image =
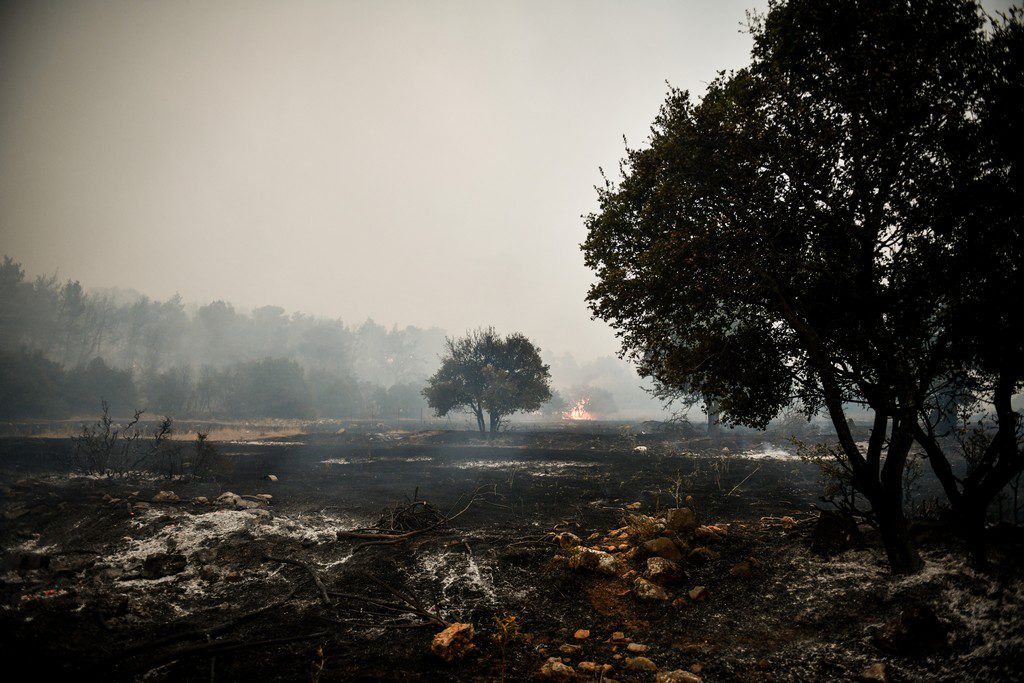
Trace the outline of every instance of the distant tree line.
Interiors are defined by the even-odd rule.
[[[223,300],[188,308],[179,295],[162,302],[117,291],[86,292],[78,281],[60,281],[54,276],[27,279],[21,264],[6,256],[0,266],[0,418],[37,417],[57,418],[97,413],[101,397],[109,402],[113,415],[128,415],[134,407],[144,406],[147,412],[180,416],[233,418],[418,417],[426,403],[419,393],[444,344],[444,332],[436,328],[386,328],[369,320],[358,326],[297,313],[288,316],[282,308],[266,305],[245,315]]]

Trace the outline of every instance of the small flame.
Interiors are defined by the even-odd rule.
[[[575,405],[569,411],[563,412],[563,418],[567,420],[592,420],[595,418],[586,410],[586,406],[590,403],[590,398],[584,397],[579,399]]]

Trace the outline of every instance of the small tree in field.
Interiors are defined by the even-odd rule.
[[[1024,298],[1024,227],[1021,192],[1022,54],[1020,13],[989,22],[976,3],[963,0],[776,1],[751,25],[755,42],[750,67],[716,78],[700,103],[673,89],[657,118],[646,148],[627,151],[621,182],[599,188],[600,211],[587,217],[586,262],[598,275],[588,297],[593,312],[617,328],[626,354],[662,386],[699,394],[718,405],[724,422],[763,427],[787,406],[796,405],[808,415],[827,410],[855,488],[868,501],[894,572],[913,572],[922,566],[908,535],[903,503],[904,472],[914,440],[923,444],[959,515],[964,536],[980,538],[986,505],[1023,467],[1019,415],[1010,400],[1024,381],[1024,323],[1018,305]],[[966,480],[952,470],[935,431],[936,397],[948,396],[951,387],[994,409],[985,447]],[[844,410],[851,402],[874,412],[873,430],[864,448],[854,440]]]
[[[491,327],[470,332],[464,338],[446,338],[446,350],[440,368],[429,380],[422,392],[428,403],[439,417],[460,410],[467,410],[475,414],[480,434],[494,433],[499,430],[505,418],[519,411],[534,411],[551,398],[549,366],[543,363],[539,350],[523,334],[515,333],[503,338]]]

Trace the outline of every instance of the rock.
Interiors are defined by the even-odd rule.
[[[260,503],[258,502],[239,498],[236,508],[244,510],[247,509],[254,509],[260,507]]]
[[[581,539],[576,535],[570,532],[566,532],[559,535],[557,539],[559,546],[564,549],[571,549],[581,545]]]
[[[184,555],[172,553],[157,553],[146,557],[143,561],[141,573],[142,577],[148,579],[156,579],[179,573],[184,570],[187,565],[187,560]]]
[[[432,653],[447,662],[452,662],[462,658],[475,647],[471,641],[474,635],[474,630],[472,624],[456,622],[452,624],[434,636],[431,646]]]
[[[198,496],[193,499],[193,503],[200,505],[205,505],[209,503],[208,497],[202,496]]]
[[[811,550],[820,555],[828,557],[841,553],[857,545],[861,539],[855,522],[847,517],[838,513],[830,511],[821,511],[811,533]]]
[[[940,621],[931,608],[925,605],[916,605],[905,608],[898,618],[883,625],[874,638],[876,644],[883,649],[901,655],[927,655],[943,649],[948,645],[948,627]]]
[[[226,491],[218,496],[215,500],[216,504],[231,507],[236,507],[242,500],[240,496],[229,491]]]
[[[566,681],[575,678],[575,670],[570,666],[563,663],[557,658],[551,657],[545,663],[539,671],[539,676],[544,679],[560,681]]]
[[[271,514],[270,511],[262,508],[252,509],[252,514],[256,516],[257,518],[266,520],[271,518]]]
[[[656,583],[662,585],[666,585],[686,579],[685,573],[679,565],[671,560],[661,557],[652,557],[647,559],[646,568],[647,578]]]
[[[577,666],[579,671],[597,675],[602,675],[612,670],[613,667],[609,664],[599,664],[594,662],[582,661]]]
[[[707,600],[709,596],[708,590],[703,586],[696,586],[688,592],[689,599],[694,602],[702,602]]]
[[[578,629],[574,634],[574,638],[578,640],[584,640],[590,637],[590,631],[585,629]]]
[[[272,494],[264,493],[258,493],[260,494],[255,494],[254,498],[258,498],[265,501],[268,501],[272,500],[273,496]]]
[[[571,655],[576,655],[582,653],[582,645],[570,644],[567,643],[560,646],[558,649],[562,654]]]
[[[671,598],[666,591],[661,587],[643,578],[638,577],[634,584],[634,591],[639,599],[647,601],[666,601]]]
[[[674,600],[670,605],[674,608],[681,608],[689,606],[690,603],[683,597],[679,597]]]
[[[648,451],[648,447],[643,445],[638,445],[633,448],[634,453],[635,452],[641,453],[645,453]]]
[[[164,491],[162,490],[152,497],[152,502],[156,503],[167,502],[176,502],[180,501],[180,497],[174,491]]]
[[[28,571],[41,569],[49,567],[51,558],[47,554],[35,552],[25,552],[18,555],[17,567],[19,570]]]
[[[23,505],[19,504],[11,507],[4,511],[3,516],[5,520],[15,520],[20,518],[29,513],[29,509]]]
[[[54,559],[50,564],[51,570],[57,575],[74,575],[90,567],[95,564],[97,558],[78,555],[65,555]]]
[[[648,651],[649,647],[645,645],[637,643],[629,643],[627,646],[627,651],[635,653],[642,653]]]
[[[643,548],[646,553],[650,555],[654,555],[676,562],[682,560],[682,555],[677,545],[670,538],[664,537],[659,537],[643,543]]]
[[[142,510],[147,510],[151,508],[151,504],[147,502],[143,501],[139,501],[131,504],[133,509]]]
[[[657,672],[655,679],[655,683],[701,683],[702,679],[693,673],[680,669],[667,672]]]
[[[568,566],[573,569],[582,569],[594,571],[611,575],[617,574],[619,569],[619,564],[613,556],[603,551],[580,547],[576,549],[574,553],[569,559]]]
[[[613,633],[611,637],[611,641],[616,642],[623,642],[627,640],[624,632],[618,631]]]
[[[733,565],[730,569],[730,574],[735,577],[740,578],[749,578],[753,572],[753,567],[750,561],[745,561]]]
[[[210,582],[215,581],[219,576],[219,572],[216,566],[211,564],[204,564],[199,568],[198,573],[203,580]]]
[[[862,681],[878,683],[889,683],[890,679],[888,668],[885,663],[874,663],[863,672],[861,676]]]
[[[723,532],[724,530],[718,527],[712,526],[698,526],[693,531],[693,536],[695,540],[711,543],[722,541]]]
[[[272,474],[269,474],[264,478],[268,481],[272,482],[276,482],[278,481],[278,477],[277,476]]]
[[[636,671],[657,671],[657,666],[653,661],[646,657],[640,656],[635,657],[627,657],[625,660],[625,665],[626,669]]]
[[[676,533],[689,532],[697,527],[697,523],[696,516],[690,508],[670,508],[666,514],[666,528]]]
[[[704,546],[700,546],[691,550],[687,556],[687,560],[696,564],[702,564],[719,559],[720,554]]]

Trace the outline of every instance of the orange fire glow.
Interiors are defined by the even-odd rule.
[[[585,409],[591,400],[587,397],[582,397],[577,402],[569,411],[563,412],[563,418],[567,420],[592,420],[595,418]]]

